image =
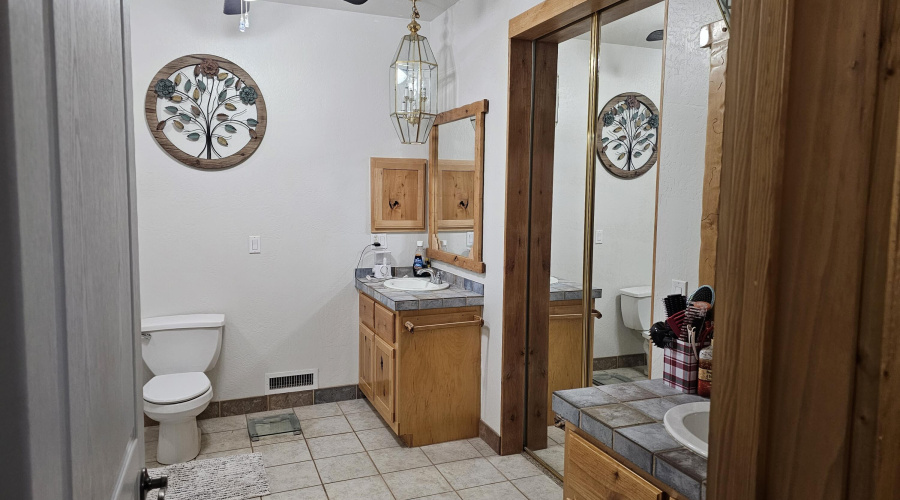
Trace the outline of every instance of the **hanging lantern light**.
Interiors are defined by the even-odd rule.
[[[416,0],[412,0],[413,4],[412,20],[408,27],[411,33],[403,37],[390,68],[391,96],[391,121],[403,144],[424,144],[427,140],[437,114],[438,65],[427,39],[417,33],[421,27],[417,20],[420,16],[416,6]]]

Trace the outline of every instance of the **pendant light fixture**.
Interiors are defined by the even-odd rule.
[[[427,39],[417,33],[421,27],[417,20],[420,16],[416,4],[417,0],[413,0],[412,20],[408,27],[411,33],[403,37],[390,68],[391,97],[390,102],[392,123],[402,143],[407,144],[424,144],[427,140],[437,114],[438,64]]]

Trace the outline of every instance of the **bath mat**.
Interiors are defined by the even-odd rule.
[[[163,474],[168,475],[168,488],[165,496],[167,500],[242,500],[269,495],[269,484],[261,454],[253,453],[180,463],[148,470],[150,476],[156,478]],[[146,498],[156,498],[157,494],[155,489]]]

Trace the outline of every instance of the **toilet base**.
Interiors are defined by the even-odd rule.
[[[186,462],[197,457],[200,451],[200,431],[195,417],[176,422],[161,422],[160,426],[157,453],[157,462],[164,465]]]

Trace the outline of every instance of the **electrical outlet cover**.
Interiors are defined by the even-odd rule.
[[[371,244],[377,243],[375,242],[380,243],[380,249],[388,249],[387,240],[387,233],[377,233],[371,235]]]

